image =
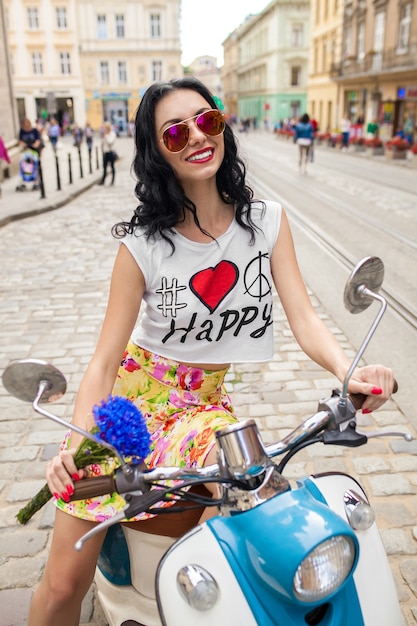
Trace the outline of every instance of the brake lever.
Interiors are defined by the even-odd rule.
[[[165,489],[163,490],[154,490],[142,495],[134,494],[124,494],[123,497],[127,503],[123,510],[115,515],[97,525],[81,537],[74,545],[75,550],[81,551],[85,542],[117,523],[123,520],[132,518],[139,513],[147,510],[149,507],[163,499],[165,493],[169,492],[172,489]]]

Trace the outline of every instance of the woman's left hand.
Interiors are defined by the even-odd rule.
[[[394,386],[394,376],[392,370],[382,365],[367,365],[367,366],[356,368],[349,382],[348,389],[349,393],[361,393],[368,396],[362,408],[362,412],[368,413],[378,408],[388,400],[393,392]]]

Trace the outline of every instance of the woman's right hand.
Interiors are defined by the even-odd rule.
[[[65,502],[69,502],[69,498],[74,492],[74,482],[83,478],[86,474],[85,470],[77,468],[74,461],[75,448],[61,451],[47,463],[46,476],[49,489],[56,499],[62,498]]]

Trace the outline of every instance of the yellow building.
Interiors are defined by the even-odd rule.
[[[364,121],[365,125],[374,120],[378,123],[380,138],[389,139],[398,127],[405,126],[412,138],[416,131],[417,107],[417,0],[383,0],[312,0],[311,11],[312,40],[308,95],[309,113],[317,119],[322,130],[338,130],[342,116],[346,114],[352,123]]]
[[[311,41],[308,86],[308,111],[311,117],[317,120],[320,130],[337,130],[342,112],[340,111],[339,102],[340,84],[332,80],[335,70],[340,64],[342,45],[343,19],[343,0],[311,0]]]
[[[335,67],[334,78],[339,87],[339,104],[354,122],[357,115],[363,113],[366,123],[375,118],[379,125],[381,138],[389,139],[403,125],[407,135],[415,139],[417,115],[417,0],[388,0],[376,2],[375,0],[345,0],[343,22],[342,55],[340,61]]]

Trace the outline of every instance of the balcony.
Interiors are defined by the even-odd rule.
[[[399,71],[404,71],[417,68],[417,41],[409,44],[406,49],[392,48],[379,52],[369,51],[363,58],[359,59],[355,56],[350,56],[346,58],[338,64],[332,64],[330,73],[332,78],[336,80],[346,77],[353,77],[371,74],[378,74]]]

